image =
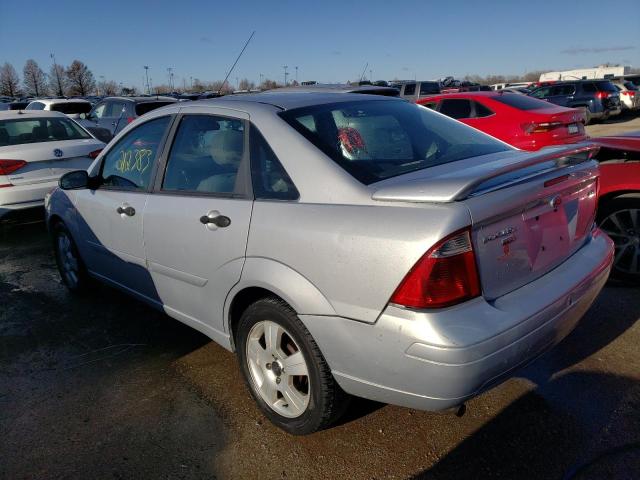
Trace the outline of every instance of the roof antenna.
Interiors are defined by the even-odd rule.
[[[240,58],[244,52],[249,43],[253,37],[255,33],[255,31],[253,31],[249,38],[246,42],[240,53],[233,64],[231,68],[227,74],[218,92],[217,91],[218,95],[220,95],[223,88],[232,72]]]
[[[365,74],[366,70],[368,66],[368,62],[367,62],[364,68],[360,78],[359,81],[361,82]]]

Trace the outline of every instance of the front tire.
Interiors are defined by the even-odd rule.
[[[614,262],[611,277],[620,280],[632,283],[640,283],[640,198],[616,198],[603,204],[598,215],[598,224],[603,231],[609,235],[614,242],[615,246]]]
[[[277,426],[294,435],[309,434],[327,427],[337,420],[347,406],[348,396],[335,381],[328,365],[313,338],[292,309],[282,300],[275,298],[265,298],[255,302],[247,308],[240,319],[237,331],[237,343],[238,357],[245,380],[253,397],[264,414]]]
[[[58,222],[52,226],[52,237],[55,256],[58,269],[63,282],[68,289],[73,293],[83,293],[88,290],[90,281],[85,265],[79,255],[77,247],[70,233],[66,227],[62,222]]]

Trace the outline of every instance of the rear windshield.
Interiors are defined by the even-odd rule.
[[[638,89],[638,87],[636,85],[629,81],[625,81],[627,82],[624,82],[624,86],[629,90],[637,91]]]
[[[281,112],[281,117],[356,179],[365,184],[369,184],[406,173],[468,158],[508,150],[507,146],[480,132],[454,120],[442,116],[422,106],[402,101],[371,100],[320,105]]]
[[[617,92],[616,88],[615,87],[612,82],[608,81],[602,81],[598,82],[595,82],[596,88],[597,86],[598,91]]]
[[[60,112],[66,114],[77,114],[88,113],[92,107],[90,103],[78,102],[71,102],[67,103],[63,103],[51,104],[50,110]]]
[[[420,95],[423,95],[436,94],[440,93],[440,87],[438,83],[436,82],[421,82],[420,87]]]
[[[492,100],[496,101],[520,110],[532,110],[548,108],[550,107],[549,103],[544,101],[515,93],[511,94],[508,93],[491,97]]]
[[[12,145],[69,140],[84,139],[92,138],[91,136],[70,119],[62,118],[42,118],[32,119],[13,119],[0,121],[0,147]]]
[[[140,103],[136,104],[135,109],[137,116],[145,115],[144,114],[161,107],[172,104],[174,102],[159,101],[155,102],[148,102]]]

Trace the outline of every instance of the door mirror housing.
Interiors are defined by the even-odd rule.
[[[63,190],[69,190],[84,189],[89,187],[90,179],[87,171],[83,170],[78,170],[76,171],[68,172],[61,177],[59,181],[59,187]]]

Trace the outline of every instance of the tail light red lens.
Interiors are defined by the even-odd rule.
[[[602,99],[610,97],[611,94],[609,92],[599,91],[596,95],[597,98]]]
[[[97,149],[99,150],[95,150],[89,153],[88,156],[89,158],[93,159],[97,158],[100,153],[101,153],[102,149]]]
[[[391,297],[390,302],[407,307],[423,309],[441,308],[457,304],[480,295],[480,285],[473,247],[471,242],[470,231],[466,229],[455,233],[445,238],[429,250],[414,266],[405,277]]]
[[[23,160],[4,160],[0,159],[0,175],[8,175],[18,170],[27,164],[27,162]]]
[[[553,129],[563,125],[563,123],[557,121],[555,122],[540,122],[542,123],[530,122],[522,124],[521,123],[521,127],[526,134],[539,133],[547,132]]]

